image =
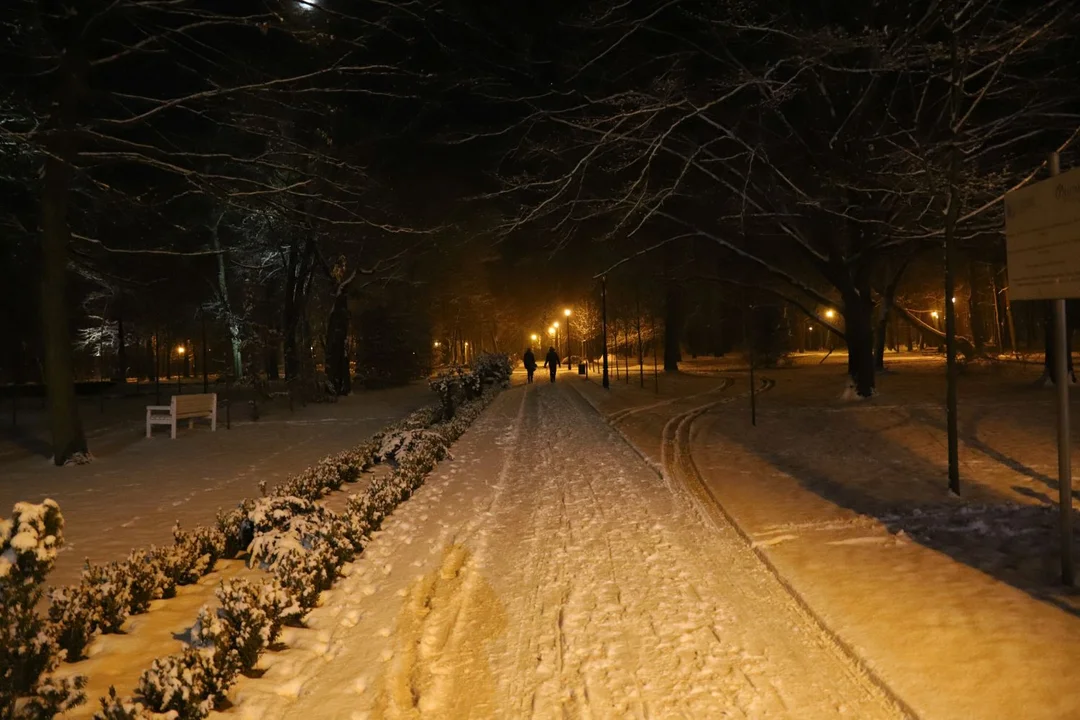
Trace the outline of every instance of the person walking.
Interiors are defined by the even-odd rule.
[[[561,361],[554,347],[550,347],[545,359],[545,363],[544,367],[549,369],[550,373],[550,382],[554,383],[556,378],[556,374]]]
[[[537,367],[536,359],[531,347],[526,349],[523,358],[524,366],[527,372],[527,383],[532,384],[534,373]]]

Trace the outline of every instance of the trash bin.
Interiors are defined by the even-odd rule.
[[[582,362],[583,363],[579,363],[578,368],[578,374],[583,376],[586,375],[586,364]]]

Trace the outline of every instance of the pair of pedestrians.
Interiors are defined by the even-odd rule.
[[[550,382],[555,383],[556,373],[561,361],[554,347],[550,347],[545,359],[544,367],[549,369],[550,373]],[[531,348],[528,348],[525,352],[523,358],[524,364],[527,371],[528,383],[532,383],[534,373],[537,368],[537,363]]]

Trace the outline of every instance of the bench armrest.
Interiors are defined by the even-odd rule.
[[[171,406],[146,406],[147,411],[171,411]]]

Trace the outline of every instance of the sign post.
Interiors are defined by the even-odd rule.
[[[1058,153],[1053,153],[1050,158],[1051,179],[1010,192],[1005,196],[1006,214],[1007,264],[1011,299],[1052,300],[1054,312],[1054,382],[1057,393],[1059,500],[1062,583],[1070,586],[1074,584],[1074,569],[1072,547],[1072,497],[1067,326],[1066,315],[1066,298],[1080,297],[1080,167],[1061,176]]]

